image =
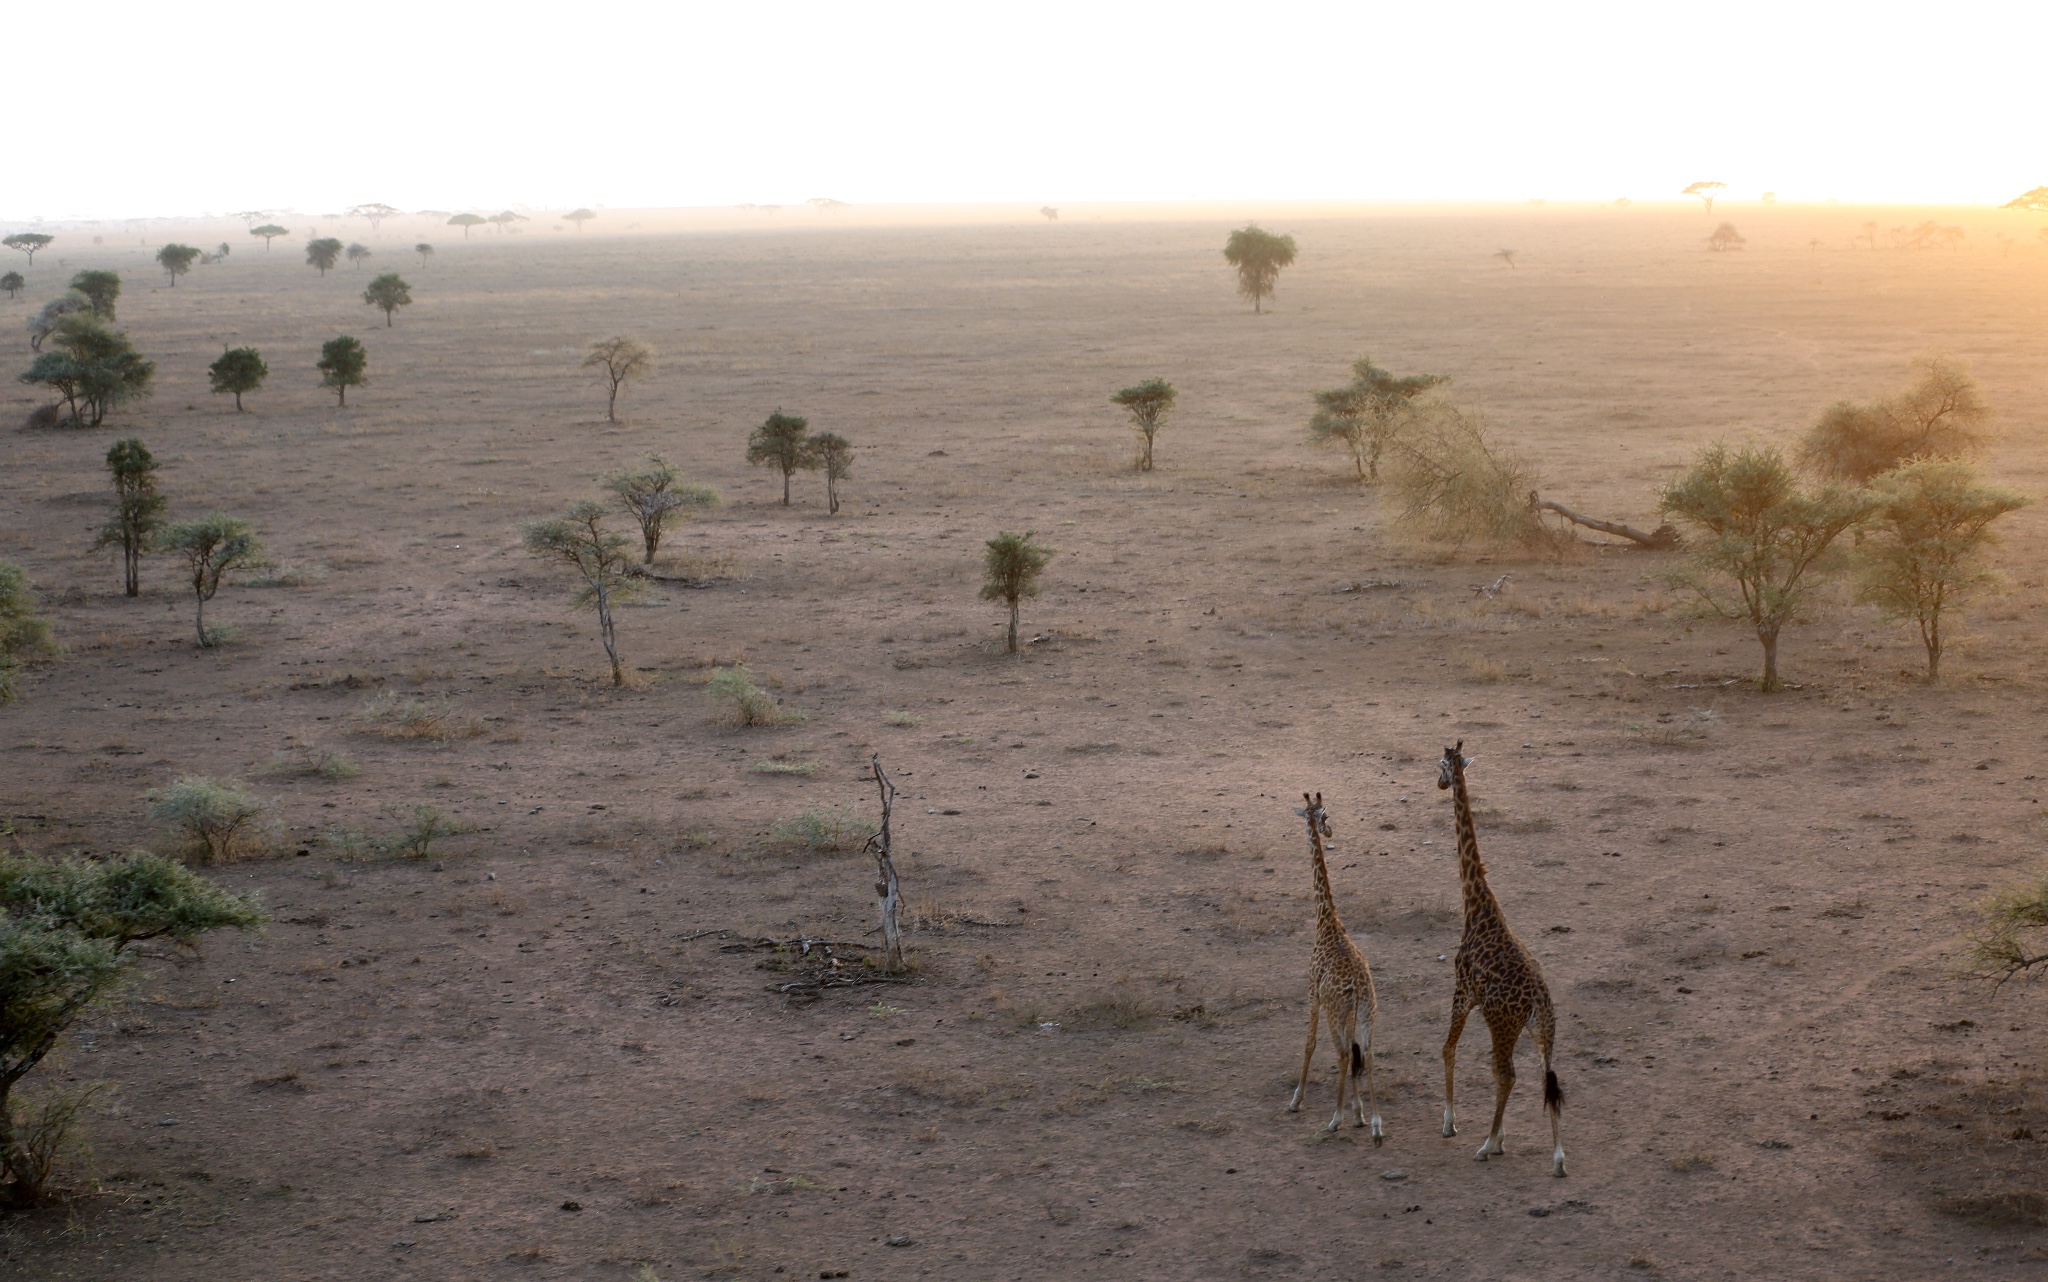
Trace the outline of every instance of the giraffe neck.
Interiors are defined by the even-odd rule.
[[[1327,872],[1325,852],[1321,836],[1311,819],[1310,838],[1312,853],[1313,877],[1319,931],[1334,926],[1341,931],[1342,927],[1335,907],[1333,894]]]
[[[1477,925],[1501,921],[1501,911],[1485,875],[1485,869],[1480,857],[1467,785],[1461,768],[1453,773],[1453,794],[1465,927],[1468,933]]]

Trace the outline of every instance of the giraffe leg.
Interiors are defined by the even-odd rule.
[[[1455,991],[1449,1029],[1442,1053],[1444,1068],[1444,1113],[1441,1133],[1447,1138],[1458,1134],[1454,1113],[1454,1081],[1457,1046],[1471,1008],[1466,991],[1461,987]]]
[[[1370,1121],[1370,1132],[1373,1144],[1377,1147],[1384,1143],[1384,1128],[1377,1104],[1373,1044],[1377,1021],[1372,1011],[1368,1010],[1364,1023],[1365,1031],[1362,1048],[1368,1096],[1371,1110]],[[1356,1092],[1354,1084],[1354,1102]]]
[[[1356,1028],[1348,1028],[1332,1013],[1329,1022],[1329,1034],[1338,1058],[1338,1087],[1335,1111],[1324,1131],[1334,1132],[1341,1126],[1348,1097],[1355,1097],[1356,1089],[1353,1071],[1352,1054]]]
[[[1320,1013],[1320,1005],[1312,995],[1309,1026],[1299,1082],[1288,1108],[1289,1113],[1299,1111],[1306,1089],[1318,1032]]]
[[[1476,1155],[1477,1160],[1486,1160],[1489,1155],[1504,1155],[1504,1120],[1505,1110],[1516,1080],[1513,1059],[1514,1050],[1521,1033],[1523,1020],[1513,1020],[1487,1012],[1492,1043],[1496,1101],[1492,1124],[1487,1138]]]

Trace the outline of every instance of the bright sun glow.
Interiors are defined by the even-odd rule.
[[[358,4],[197,11],[129,3],[60,7],[12,46],[10,99],[22,113],[0,202],[4,219],[132,216],[264,208],[321,211],[374,200],[411,208],[716,205],[829,197],[861,203],[1263,199],[1376,200],[1669,199],[1695,179],[1726,180],[1731,197],[1774,190],[1787,200],[1995,202],[2048,180],[2038,141],[2035,57],[2048,22],[2034,6],[1968,3],[1889,14],[1885,4],[1725,3],[1125,3],[628,3],[544,7],[375,0]]]

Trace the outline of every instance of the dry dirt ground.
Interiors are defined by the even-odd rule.
[[[1785,694],[1753,694],[1754,639],[1683,613],[1656,557],[1595,546],[1558,562],[1444,553],[1391,538],[1379,495],[1303,439],[1309,396],[1365,351],[1398,371],[1437,370],[1541,465],[1548,495],[1605,516],[1650,522],[1655,488],[1704,439],[1790,436],[1832,399],[1886,391],[1932,349],[1969,358],[2002,420],[1997,477],[2048,494],[2041,367],[2048,258],[2021,214],[1748,208],[1272,213],[1303,247],[1268,316],[1240,304],[1219,254],[1225,220],[478,236],[417,267],[402,223],[370,242],[419,300],[387,330],[346,267],[319,278],[286,241],[161,285],[142,246],[54,245],[0,320],[8,360],[27,365],[21,317],[89,262],[124,272],[121,322],[160,366],[158,393],[98,431],[1,434],[0,553],[31,571],[70,651],[0,714],[0,796],[20,848],[107,851],[162,841],[141,794],[185,772],[246,778],[275,805],[274,855],[212,870],[269,904],[269,929],[164,959],[68,1041],[60,1076],[117,1083],[76,1170],[98,1189],[0,1227],[0,1275],[37,1279],[990,1277],[2040,1277],[2048,1256],[2048,1028],[2039,987],[1990,992],[1956,978],[1960,934],[1987,891],[2039,869],[2048,675],[2039,660],[2048,531],[2040,508],[2010,522],[2007,595],[1974,609],[1950,679],[1924,687],[1907,633],[1843,604],[1787,637]],[[1504,1160],[1475,1164],[1489,1082],[1476,1020],[1458,1068],[1465,1134],[1437,1135],[1458,882],[1436,756],[1465,740],[1493,883],[1556,993],[1570,1178],[1553,1180],[1528,1051]],[[675,583],[620,616],[634,688],[614,692],[564,577],[521,553],[518,530],[654,450],[723,490],[728,505],[673,538]],[[1284,1112],[1301,1045],[1312,915],[1298,795],[1330,799],[1340,907],[1379,975],[1386,1145],[1317,1133],[1333,1095],[1326,1047],[1304,1112]],[[87,546],[115,433],[146,438],[178,518],[218,508],[253,521],[293,585],[225,587],[211,610],[240,640],[202,653],[170,564],[150,561],[140,602]],[[874,808],[869,754],[895,771],[915,983],[784,996],[787,959],[747,939],[867,939],[872,862],[788,846],[770,827],[812,809]],[[741,457],[747,429],[779,406],[857,444],[846,510],[828,519],[818,477],[799,476],[795,506]],[[1058,549],[1016,659],[999,653],[999,612],[974,598],[983,539],[1028,526]],[[424,862],[346,857],[329,830],[384,834],[421,803],[475,826]],[[579,349],[615,329],[649,340],[662,360],[609,426]],[[1139,475],[1109,392],[1155,374],[1181,389],[1155,474]],[[744,658],[800,722],[723,729],[704,693],[710,664]],[[204,365],[224,342],[260,346],[274,373],[245,415],[205,391]],[[1863,220],[1974,219],[1958,252],[1851,249]],[[318,342],[341,330],[365,339],[374,380],[341,411],[313,383]],[[447,705],[446,738],[366,734],[361,712],[380,696]],[[362,773],[337,782],[263,772],[293,749],[344,754]],[[1750,238],[1739,254],[1699,247],[1721,216]],[[36,402],[10,379],[0,409],[14,423]]]

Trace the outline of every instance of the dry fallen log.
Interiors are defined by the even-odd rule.
[[[1582,515],[1556,502],[1540,499],[1533,490],[1529,496],[1530,508],[1554,512],[1572,523],[1627,539],[1646,550],[1673,550],[1682,546],[1682,539],[1677,529],[1669,523],[1662,524],[1653,531],[1646,533],[1621,523],[1607,521]]]

